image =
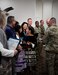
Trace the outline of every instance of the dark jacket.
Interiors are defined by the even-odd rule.
[[[7,25],[5,29],[6,37],[7,35],[7,41],[9,38],[13,38],[16,39],[16,33],[14,28],[13,28],[9,25]]]

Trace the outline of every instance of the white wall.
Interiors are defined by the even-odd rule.
[[[46,19],[52,17],[52,0],[43,0],[43,19]]]
[[[58,24],[58,0],[54,0],[53,3],[53,16],[56,18],[57,22],[57,26]]]
[[[37,2],[36,6],[37,5],[36,9],[37,7],[36,11],[37,9],[37,15],[36,13],[37,18],[38,18],[40,19],[38,20],[43,19],[45,23],[44,25],[46,29],[47,26],[46,23],[46,19],[53,17],[52,16],[52,6],[53,0],[36,0]],[[40,16],[41,17],[39,17],[39,16]]]
[[[43,9],[42,0],[36,0],[36,20],[39,20],[43,18]]]
[[[58,23],[58,0],[36,0],[36,19],[39,19],[37,20],[43,19],[45,23],[44,25],[46,29],[47,26],[46,23],[46,19],[53,17],[55,17],[57,21],[57,25]]]
[[[52,17],[52,16],[56,17],[57,21],[57,25],[58,23],[58,0],[0,0],[0,6],[2,10],[8,7],[12,6],[12,7],[15,9],[9,12],[11,16],[12,15],[15,16],[16,20],[17,20],[21,23],[20,24],[25,21],[27,21],[27,18],[31,17],[33,20],[33,27],[34,25],[35,20],[45,19],[43,20],[46,21],[46,19]],[[45,22],[45,29],[47,27]]]
[[[1,9],[4,9],[10,6],[11,6],[15,9],[11,11],[10,14],[10,15],[14,15],[15,17],[20,23],[21,25],[22,22],[27,20],[27,18],[31,17],[33,20],[33,24],[34,26],[35,15],[36,1],[37,0],[0,0],[0,5]]]
[[[51,0],[43,0],[43,18],[45,22],[45,29],[47,27],[46,23],[46,19],[53,17],[52,16],[52,5],[53,1]]]

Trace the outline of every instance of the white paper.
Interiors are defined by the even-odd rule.
[[[17,46],[19,42],[19,40],[10,38],[8,41],[8,46],[10,50],[12,50],[16,49]]]

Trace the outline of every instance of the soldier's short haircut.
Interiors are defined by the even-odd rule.
[[[32,18],[28,18],[27,21],[32,20]]]
[[[7,23],[9,24],[12,23],[14,16],[9,16],[7,19]]]
[[[40,24],[42,21],[44,20],[40,20]]]
[[[56,24],[56,19],[57,18],[53,17],[49,20],[53,20]]]

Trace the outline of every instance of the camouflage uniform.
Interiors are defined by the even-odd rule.
[[[39,39],[40,37],[41,39],[41,31],[40,27],[35,27],[35,35],[37,33],[38,34],[37,41],[38,43]]]
[[[46,48],[45,46],[46,53],[46,57],[47,65],[48,75],[55,75],[55,69],[54,71],[55,67],[55,53],[57,53],[58,51],[58,27],[55,25],[52,26],[47,30],[45,38]]]
[[[41,37],[43,37],[45,33],[45,29],[43,25],[42,27],[40,24],[41,33]]]
[[[35,33],[38,33],[37,41],[37,45],[35,49],[36,53],[36,57],[37,61],[36,66],[36,75],[41,75],[42,73],[42,61],[41,54],[43,46],[41,36],[41,29],[42,28],[38,27],[39,28],[35,27]]]
[[[38,35],[37,39],[37,43],[39,48],[38,47],[39,54],[40,56],[40,52],[42,51],[42,43],[41,39],[42,41],[41,34],[41,29],[42,28],[38,27],[39,28],[35,27],[35,33],[39,34]]]

